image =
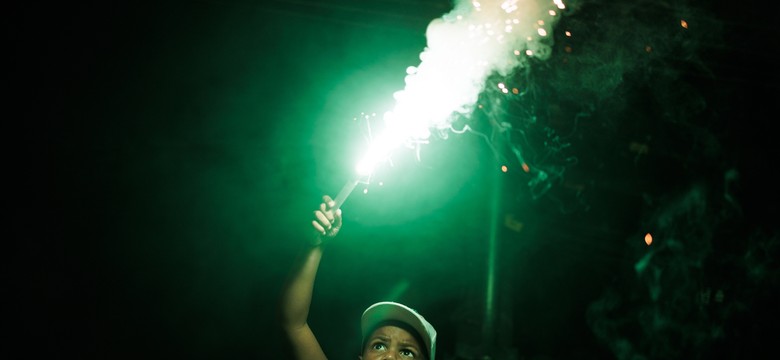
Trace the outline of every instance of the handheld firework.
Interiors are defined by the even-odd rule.
[[[454,9],[440,18],[433,20],[426,29],[427,46],[420,56],[420,64],[406,68],[405,88],[393,94],[396,102],[393,110],[384,114],[385,132],[372,141],[367,153],[358,164],[356,177],[348,180],[335,199],[336,208],[340,208],[363,177],[370,176],[376,164],[388,156],[395,148],[404,143],[425,143],[433,130],[452,130],[451,123],[456,113],[467,117],[474,109],[479,96],[491,74],[507,76],[517,68],[525,66],[531,58],[545,60],[551,55],[552,37],[548,36],[565,6],[561,0],[493,0],[471,1],[457,1]],[[501,82],[498,87],[509,97],[510,90]]]
[[[346,199],[351,193],[360,181],[359,178],[355,178],[348,181],[346,183],[339,192],[334,200],[335,204],[334,211],[340,208],[342,204],[346,201]]]
[[[358,164],[355,170],[355,174],[352,178],[348,180],[339,192],[334,200],[335,204],[334,210],[340,208],[361,180],[363,178],[371,175],[377,162],[387,155],[400,141],[388,141],[388,137],[396,132],[389,131],[372,142],[371,146],[366,154]],[[401,140],[400,137],[396,139]]]

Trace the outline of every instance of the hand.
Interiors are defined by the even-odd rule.
[[[323,195],[323,201],[314,213],[314,220],[312,220],[312,224],[318,235],[317,238],[318,244],[327,238],[332,238],[336,236],[342,224],[341,208],[334,211],[335,203],[328,195]]]

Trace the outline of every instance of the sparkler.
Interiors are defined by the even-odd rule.
[[[468,1],[457,1],[453,10],[430,23],[426,31],[427,46],[420,56],[419,66],[408,66],[404,89],[395,93],[395,108],[384,115],[385,131],[372,141],[368,150],[357,166],[355,177],[347,181],[335,199],[337,209],[341,206],[363,177],[370,176],[375,166],[399,146],[405,143],[426,143],[432,129],[447,131],[452,130],[451,123],[457,114],[467,117],[471,114],[489,76],[493,74],[508,76],[517,68],[525,66],[530,58],[546,59],[550,54],[552,27],[559,17],[559,11],[566,8],[561,0],[472,0]]]
[[[334,211],[342,206],[346,199],[352,192],[359,182],[359,178],[355,178],[357,179],[352,179],[346,182],[346,183],[337,195],[334,200],[335,204]]]

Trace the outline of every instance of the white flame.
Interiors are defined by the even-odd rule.
[[[358,166],[359,174],[369,174],[373,169],[374,165],[396,147],[407,141],[423,140],[429,137],[432,129],[448,129],[455,114],[470,115],[489,76],[495,73],[506,76],[519,67],[526,66],[529,56],[545,60],[550,54],[552,28],[559,18],[558,9],[566,8],[560,0],[483,0],[479,1],[463,0],[457,2],[453,10],[430,23],[426,31],[427,45],[421,54],[419,66],[409,66],[405,80],[405,88],[395,93],[395,107],[385,115],[386,131],[373,141],[370,149]]]

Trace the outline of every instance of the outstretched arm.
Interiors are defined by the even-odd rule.
[[[319,207],[314,213],[312,224],[315,233],[296,266],[282,294],[281,303],[282,326],[292,346],[296,359],[316,360],[327,358],[307,322],[316,275],[323,252],[323,242],[335,237],[342,224],[341,209],[333,210],[335,204],[329,196],[325,195]]]

